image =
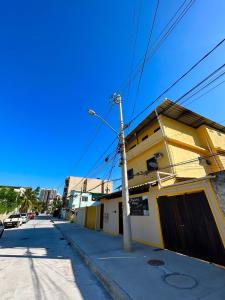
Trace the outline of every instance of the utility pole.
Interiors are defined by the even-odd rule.
[[[124,250],[127,251],[131,251],[132,249],[131,223],[130,218],[129,194],[128,186],[127,167],[126,151],[124,133],[124,124],[123,119],[122,104],[122,100],[121,95],[117,94],[114,94],[113,97],[114,103],[118,104],[119,111],[120,125],[120,132],[119,136],[120,146],[121,161],[122,177],[122,192],[123,214],[123,242]]]
[[[123,215],[123,247],[125,251],[131,251],[132,249],[131,223],[130,218],[129,194],[128,186],[127,169],[126,151],[125,146],[124,130],[124,126],[122,108],[122,100],[120,95],[115,93],[112,97],[115,104],[117,104],[119,109],[120,127],[120,131],[119,133],[105,120],[94,111],[95,110],[89,109],[88,112],[89,114],[96,117],[111,129],[117,136],[119,140],[119,144],[121,157],[122,181],[122,193]]]

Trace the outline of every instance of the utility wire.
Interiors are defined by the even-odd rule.
[[[221,85],[225,83],[225,80],[224,80],[218,84],[207,91],[198,97],[193,99],[193,100],[186,104],[186,106],[188,106],[194,102],[198,100],[209,93],[213,90],[220,86]]]
[[[140,90],[141,83],[145,66],[147,58],[147,55],[149,50],[150,42],[151,44],[152,35],[154,28],[156,20],[158,9],[160,1],[158,0],[157,1],[157,2],[154,14],[153,19],[150,30],[148,41],[146,49],[144,56],[144,59],[141,68],[140,75],[139,79],[136,93],[135,98],[131,115],[131,117],[132,119],[135,109],[139,94]]]
[[[223,38],[219,43],[215,45],[215,46],[193,65],[182,75],[167,88],[162,92],[161,92],[159,96],[155,99],[140,112],[132,119],[130,120],[128,124],[130,125],[138,118],[148,109],[164,95],[170,90],[184,78],[193,70],[202,62],[208,57],[218,48],[225,42],[225,38]]]
[[[72,189],[74,189],[81,184],[82,184],[82,181],[83,183],[85,179],[88,178],[88,177],[92,171],[94,169],[95,169],[98,164],[103,158],[111,147],[115,142],[117,139],[117,137],[114,138],[114,139],[106,149],[97,160],[94,164],[89,170],[86,174],[85,177],[80,180],[76,185],[72,186],[71,190]]]
[[[185,3],[186,5],[187,0],[185,0],[175,13],[173,16],[160,33],[158,38],[154,44],[153,48],[154,52],[148,55],[146,61],[148,62],[153,53],[161,46],[162,42],[167,38],[179,23],[194,3],[195,0],[193,0],[189,1],[187,5],[184,7]],[[136,77],[140,71],[142,67],[144,58],[142,58],[135,68],[133,73],[128,80],[121,84],[119,88],[117,90],[122,91],[128,87],[131,81],[135,80]]]

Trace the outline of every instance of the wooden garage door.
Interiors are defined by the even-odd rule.
[[[180,195],[169,197],[164,196],[158,198],[158,204],[159,208],[161,225],[165,248],[178,252],[220,264],[225,265],[225,254],[224,249],[216,224],[204,192],[199,192],[190,194]]]
[[[86,227],[90,229],[95,229],[96,219],[96,207],[87,207],[86,210],[87,208],[86,217]]]

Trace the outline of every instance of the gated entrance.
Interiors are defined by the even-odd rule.
[[[168,196],[162,196],[158,198],[158,203],[160,215],[160,219],[163,237],[165,248],[191,256],[220,264],[225,265],[225,251],[213,216],[205,194],[204,192],[198,192],[196,193],[188,194],[166,197]]]

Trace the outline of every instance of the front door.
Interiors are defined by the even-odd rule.
[[[169,197],[165,196],[159,197],[158,202],[162,232],[165,248],[191,256],[220,264],[225,265],[225,251],[213,216],[211,210],[204,192],[180,195]]]
[[[123,215],[122,202],[120,202],[118,203],[119,211],[119,234],[123,234]]]

